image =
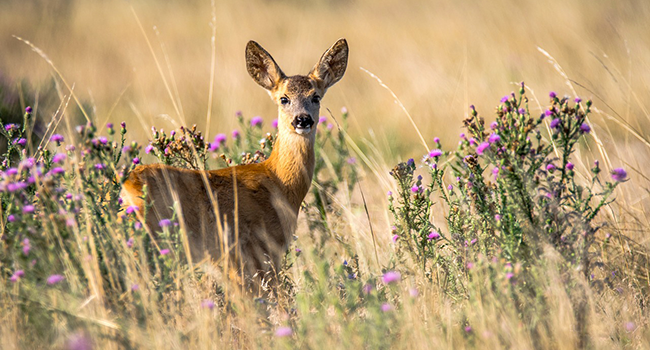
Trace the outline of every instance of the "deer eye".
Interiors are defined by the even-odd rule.
[[[290,102],[288,98],[286,97],[281,97],[280,99],[280,103],[283,105],[285,105],[289,103]]]
[[[315,104],[320,102],[321,97],[317,95],[316,95],[312,97],[312,103],[316,103]]]

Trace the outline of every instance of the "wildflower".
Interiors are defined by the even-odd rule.
[[[47,278],[47,284],[49,285],[53,285],[58,283],[64,280],[65,278],[64,276],[56,274],[52,275]]]
[[[215,303],[212,300],[208,299],[204,299],[201,303],[201,307],[206,308],[211,310],[215,307]]]
[[[25,111],[26,113],[31,114],[33,110],[31,106],[27,106],[25,109]]]
[[[64,141],[64,137],[62,135],[58,134],[53,134],[50,139],[53,142],[57,142],[55,143],[59,144]]]
[[[142,223],[138,221],[139,222],[135,222],[134,224],[134,228],[137,230],[140,230],[142,227]]]
[[[612,179],[618,182],[622,182],[622,181],[626,180],[627,176],[627,172],[622,168],[616,168],[611,171],[611,175]]]
[[[474,266],[475,265],[471,262],[468,262],[466,265],[467,269],[469,270],[473,268]]]
[[[55,167],[51,169],[50,173],[53,175],[57,175],[65,172],[65,170],[61,167]]]
[[[134,244],[134,240],[132,236],[131,238],[128,239],[130,240],[127,240],[126,244],[128,248],[132,248],[133,244]]]
[[[521,108],[518,110],[519,114],[524,115],[526,113],[526,109],[522,108]]]
[[[278,127],[278,119],[274,119],[272,122],[272,124],[273,128],[277,129]],[[328,124],[328,128],[329,130],[329,126]]]
[[[550,163],[546,166],[546,170],[550,172],[554,171],[556,168],[554,164]]]
[[[451,183],[450,185],[448,185],[447,189],[449,190],[447,191],[452,191],[453,190],[453,186]]]
[[[137,157],[135,157],[132,161],[133,164],[136,165],[140,163],[140,159]]]
[[[148,145],[145,149],[145,153],[148,154],[154,149],[153,145],[149,144],[151,145]]]
[[[579,97],[576,97],[574,101],[576,102],[574,103],[579,103],[583,100]]]
[[[490,146],[491,145],[487,142],[483,142],[476,148],[476,152],[478,155],[482,155],[486,149],[488,149]]]
[[[263,120],[263,118],[259,116],[255,116],[257,117],[253,117],[250,121],[251,126],[254,127],[261,127]]]
[[[295,252],[297,253],[301,253],[302,250],[299,248],[295,248]]]
[[[10,281],[14,283],[18,281],[19,279],[23,277],[25,273],[24,272],[23,270],[16,270],[12,276],[11,275]]]
[[[14,141],[14,143],[19,145],[21,146],[25,146],[27,142],[28,141],[24,138],[19,138]]]
[[[419,294],[419,293],[418,289],[413,287],[409,289],[409,294],[412,298],[416,298]]]
[[[168,219],[163,219],[159,221],[159,226],[162,227],[167,227],[171,226],[171,221]]]
[[[514,273],[510,272],[506,273],[506,276],[505,276],[507,280],[511,280],[514,276]]]
[[[10,222],[15,222],[16,219],[15,216],[10,214],[10,215],[7,216],[7,221]]]
[[[321,124],[326,123],[327,121],[327,117],[325,116],[320,116],[319,119],[318,123]]]
[[[133,291],[134,292],[139,290],[139,285],[137,284],[133,284],[131,287],[131,291]]]
[[[495,121],[490,124],[490,128],[493,130],[497,129],[498,125],[499,124]]]
[[[470,245],[476,244],[475,243],[477,242],[477,238],[472,239],[469,243],[470,243]]]
[[[556,118],[551,121],[550,126],[551,128],[555,129],[559,127],[561,123],[561,120],[558,118]]]
[[[232,133],[232,138],[236,140],[237,139],[240,137],[240,132],[237,130],[233,130]]]
[[[341,108],[341,113],[343,114],[347,114],[348,112],[348,110],[345,106]]]
[[[275,332],[275,336],[278,337],[288,337],[292,335],[293,333],[292,329],[290,327],[284,326],[282,327],[278,327]]]
[[[507,96],[502,97],[500,101],[502,103],[503,103],[507,102],[509,97],[506,95]]]
[[[394,308],[388,303],[383,303],[380,308],[382,312],[387,312],[392,310]]]
[[[572,171],[574,168],[574,164],[570,162],[569,161],[566,165],[566,169],[570,171]]]
[[[399,272],[395,271],[388,271],[382,276],[383,283],[387,284],[391,284],[397,282],[399,282],[401,278],[401,274]]]
[[[391,197],[393,195],[392,191],[388,191],[387,194],[388,197]]]
[[[356,164],[356,159],[355,157],[351,157],[347,159],[347,163],[350,164]]]
[[[373,289],[373,286],[369,284],[365,284],[362,288],[362,292],[367,295],[371,293]]]
[[[22,210],[22,212],[26,214],[29,213],[33,213],[35,209],[36,208],[32,205],[25,205]]]
[[[627,332],[631,332],[635,330],[636,328],[636,326],[634,322],[627,322],[625,323],[625,327],[627,331]]]
[[[488,140],[490,144],[492,144],[501,141],[501,137],[497,134],[496,133],[493,133],[489,136]]]
[[[471,326],[467,326],[464,328],[465,332],[470,333],[472,332],[472,328]]]
[[[220,144],[220,145],[225,143],[226,139],[226,135],[222,133],[218,134],[217,134],[214,139],[214,142]]]
[[[160,255],[164,256],[170,253],[170,250],[168,249],[163,249],[159,251]]]
[[[399,238],[399,235],[396,234],[392,236],[392,240],[394,244]]]
[[[428,236],[428,240],[430,241],[435,240],[439,238],[440,238],[440,234],[438,232],[434,231],[432,231]]]
[[[134,205],[130,205],[132,206],[127,207],[126,212],[127,214],[131,214],[136,212],[139,211],[139,207]]]
[[[419,186],[415,185],[413,187],[412,185],[411,191],[416,194],[420,192],[421,190],[421,188]]]
[[[52,162],[55,163],[59,163],[66,159],[67,158],[66,154],[62,153],[56,153],[52,158]]]
[[[496,214],[494,218],[495,218],[496,221],[500,221],[502,217],[501,216],[500,214]]]
[[[590,126],[586,123],[582,123],[579,128],[582,133],[589,133],[591,130]]]
[[[557,97],[555,96],[557,96],[555,92],[552,91],[549,93],[549,97],[553,99]]]
[[[440,141],[439,137],[434,137],[433,141],[435,141],[433,142],[439,144],[440,142]]]
[[[435,149],[430,151],[429,156],[431,158],[435,158],[440,156],[444,153],[439,149]]]
[[[462,133],[458,136],[462,139],[465,139],[466,137],[465,133]]]

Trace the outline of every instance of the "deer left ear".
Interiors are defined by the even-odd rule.
[[[320,88],[324,91],[337,82],[342,78],[346,70],[349,50],[346,39],[340,39],[334,44],[324,53],[319,61],[310,72],[309,76],[315,80],[316,80]]]

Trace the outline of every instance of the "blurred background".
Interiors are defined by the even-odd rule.
[[[178,124],[196,124],[211,137],[218,132],[227,133],[237,126],[235,112],[242,111],[245,117],[262,116],[268,129],[277,112],[266,93],[252,81],[245,70],[244,49],[248,40],[255,40],[268,50],[287,74],[306,74],[326,49],[340,37],[348,38],[351,54],[346,77],[329,91],[322,104],[324,116],[329,108],[336,117],[344,105],[351,113],[349,132],[358,138],[369,138],[388,160],[420,156],[424,151],[409,120],[389,92],[360,67],[378,76],[399,98],[431,145],[434,136],[440,136],[445,144],[454,146],[470,103],[489,121],[500,98],[517,89],[516,84],[524,80],[532,93],[530,107],[537,114],[548,102],[548,91],[594,99],[598,112],[591,117],[597,134],[607,143],[624,137],[628,148],[647,150],[648,102],[650,87],[650,2],[644,0],[620,1],[560,0],[538,1],[466,1],[342,0],[314,1],[282,0],[218,1],[202,0],[139,0],[1,0],[0,11],[0,78],[5,104],[39,100],[37,117],[46,125],[69,92],[50,64],[15,35],[31,42],[48,57],[97,125],[127,121],[131,136],[146,141],[151,125],[168,130]],[[206,127],[210,94],[213,27],[215,35],[214,85],[210,125]],[[72,101],[65,115],[79,123],[84,121]],[[620,131],[633,128],[636,135]],[[555,59],[555,65],[539,48]]]

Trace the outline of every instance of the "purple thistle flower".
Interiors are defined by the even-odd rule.
[[[98,170],[103,170],[107,167],[102,163],[98,163],[94,165],[94,168]]]
[[[390,284],[398,282],[401,280],[401,275],[399,272],[395,271],[388,271],[382,276],[382,280],[384,284]]]
[[[460,133],[459,137],[462,139],[465,139],[466,137],[465,133]]]
[[[19,279],[23,277],[25,273],[24,272],[23,270],[16,270],[12,276],[11,275],[10,281],[13,283],[17,282]]]
[[[552,120],[550,124],[550,127],[554,129],[558,128],[561,122],[562,121],[558,118],[556,118]]]
[[[448,185],[447,189],[449,190],[447,191],[452,191],[453,190],[453,186],[451,183],[450,185]]]
[[[392,240],[394,244],[399,238],[399,235],[396,234],[392,236]]]
[[[472,332],[472,328],[471,326],[467,326],[464,328],[465,332],[470,333]]]
[[[63,161],[67,158],[66,154],[62,153],[58,153],[54,155],[52,159],[52,162],[57,163],[59,163]]]
[[[60,143],[64,141],[64,137],[62,135],[58,134],[53,134],[50,139],[53,142]]]
[[[493,144],[497,142],[501,141],[501,137],[497,134],[496,133],[492,133],[489,137],[488,140],[490,144]]]
[[[557,96],[555,92],[552,91],[549,93],[549,97],[553,99],[557,97],[555,96]]]
[[[31,106],[27,106],[25,109],[25,111],[26,113],[31,114],[33,110]]]
[[[570,162],[569,161],[566,165],[566,169],[570,171],[574,169],[574,164]]]
[[[58,283],[64,280],[65,278],[64,276],[57,274],[56,274],[49,276],[47,279],[47,284],[49,285],[53,285]]]
[[[251,126],[254,127],[261,127],[263,120],[263,118],[259,116],[255,116],[257,117],[253,117],[250,121]]]
[[[362,288],[362,292],[367,295],[371,293],[373,289],[373,286],[370,284],[365,284]]]
[[[347,159],[347,163],[350,164],[356,164],[356,159],[355,157],[351,157]]]
[[[292,329],[290,327],[284,326],[282,327],[278,327],[275,332],[275,336],[278,337],[288,337],[292,335],[293,333]]]
[[[237,130],[233,130],[232,133],[232,138],[234,139],[238,139],[240,136],[240,132]]]
[[[486,149],[488,149],[490,146],[491,145],[487,142],[482,142],[476,149],[476,151],[478,155],[482,155]]]
[[[622,182],[622,181],[626,180],[627,176],[627,172],[622,168],[616,168],[611,171],[611,175],[612,179],[618,182]]]
[[[327,117],[325,116],[320,116],[319,119],[318,123],[321,124],[326,123],[327,121]]]
[[[65,172],[65,170],[61,167],[55,167],[50,170],[50,173],[54,175],[57,175]]]
[[[432,158],[441,156],[444,153],[439,149],[433,149],[435,150],[431,150],[429,154],[429,157]]]
[[[7,216],[7,221],[10,222],[15,222],[16,220],[15,216],[11,214]]]
[[[216,151],[220,148],[220,144],[216,142],[212,142],[214,143],[209,143],[209,149],[211,152],[215,152]]]
[[[278,119],[274,119],[272,122],[272,127],[275,129],[279,128],[278,127]],[[329,129],[329,126],[328,127]]]
[[[502,217],[501,216],[500,214],[496,214],[494,218],[495,218],[496,221],[500,221]]]
[[[550,172],[554,171],[556,168],[554,164],[550,163],[546,166],[546,170]]]
[[[164,256],[170,253],[170,250],[168,249],[163,249],[159,251],[160,255]]]
[[[102,136],[98,138],[98,140],[101,144],[106,145],[108,142],[107,138],[103,136]]]
[[[212,310],[215,306],[215,302],[209,299],[204,299],[201,303],[201,307],[206,308]]]
[[[14,143],[21,146],[25,146],[27,142],[28,141],[24,138],[19,138],[14,141]]]
[[[214,142],[220,144],[220,145],[224,143],[225,143],[226,139],[226,135],[222,133],[218,134],[217,134],[214,139]]]
[[[151,145],[148,145],[145,149],[146,154],[149,154],[154,148],[154,146],[150,144]]]
[[[140,163],[140,159],[137,157],[135,157],[132,161],[133,164],[136,165]]]
[[[519,114],[522,115],[526,114],[526,109],[524,108],[520,108],[518,111]]]
[[[126,124],[123,120],[120,124],[121,128],[124,129],[126,128]]]
[[[22,212],[26,214],[29,213],[33,213],[35,209],[36,208],[32,205],[25,205],[22,210]]]
[[[132,247],[134,243],[134,238],[132,237],[130,238],[128,239],[130,240],[127,240],[126,244],[128,248],[132,248]]]
[[[136,212],[139,211],[139,207],[134,205],[130,205],[132,206],[127,207],[126,212],[127,214],[131,214]]]
[[[382,312],[387,312],[392,310],[394,308],[388,303],[383,303],[380,308]]]
[[[490,124],[490,128],[493,130],[497,129],[498,125],[499,124],[495,121]]]
[[[411,191],[414,193],[418,193],[422,190],[421,189],[419,186],[415,185],[413,187],[412,185]]]
[[[432,231],[428,236],[428,241],[437,240],[439,237],[440,239],[440,234],[438,232],[434,231]]]
[[[171,221],[168,219],[163,219],[159,221],[159,226],[162,227],[167,227],[171,226]]]
[[[504,103],[508,101],[509,97],[510,96],[505,95],[507,96],[503,96],[500,101],[502,103]]]
[[[137,284],[133,284],[131,287],[131,291],[133,291],[134,292],[139,290],[139,285]]]
[[[574,101],[576,102],[574,103],[579,103],[583,100],[579,97],[576,97]]]
[[[106,124],[107,129],[113,129],[114,126],[112,122],[111,124],[110,122]]]
[[[507,280],[511,280],[514,276],[514,273],[510,272],[506,273],[506,276],[505,276]]]
[[[468,262],[466,265],[466,266],[468,270],[473,268],[474,266],[475,265],[471,262]],[[467,240],[466,243],[467,245]]]
[[[582,123],[580,126],[580,131],[583,133],[589,133],[591,130],[590,126],[586,123]]]
[[[15,128],[17,128],[16,124],[6,124],[5,126],[5,130],[8,131],[10,131],[14,129]]]

